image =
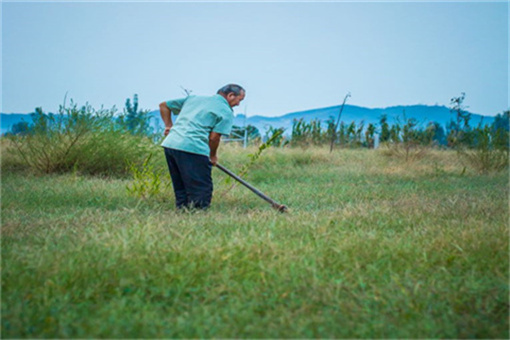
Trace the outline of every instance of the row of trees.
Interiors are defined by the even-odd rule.
[[[303,119],[294,120],[290,138],[285,138],[279,129],[269,128],[266,139],[276,133],[280,133],[280,138],[275,140],[275,145],[281,146],[288,145],[295,147],[322,146],[330,144],[330,151],[336,146],[342,148],[374,148],[377,142],[383,146],[389,155],[395,155],[404,157],[406,161],[421,157],[433,147],[448,148],[456,151],[462,162],[484,173],[493,170],[500,170],[508,167],[510,146],[510,109],[497,115],[492,124],[486,124],[480,123],[476,126],[470,126],[471,115],[463,104],[465,97],[464,92],[462,95],[451,99],[451,110],[452,117],[445,129],[438,122],[431,122],[424,126],[413,118],[407,118],[404,111],[401,119],[397,119],[393,124],[389,124],[387,116],[383,115],[380,119],[379,124],[369,124],[365,126],[364,122],[347,124],[337,121],[331,116],[324,127],[319,120],[313,120],[307,123]]]
[[[406,118],[404,111],[402,119],[398,119],[392,124],[388,124],[388,117],[384,114],[380,119],[379,124],[370,123],[366,125],[363,121],[358,123],[352,122],[348,124],[340,122],[338,130],[335,131],[335,123],[332,116],[324,126],[320,120],[314,120],[307,122],[302,119],[293,121],[292,129],[288,137],[281,137],[279,146],[286,145],[297,147],[322,146],[329,144],[332,139],[335,145],[342,148],[374,148],[377,140],[379,144],[398,143],[413,143],[418,145],[447,147],[452,148],[459,145],[470,146],[476,146],[479,141],[477,136],[481,130],[486,130],[491,133],[491,139],[497,144],[503,146],[508,141],[509,119],[510,110],[496,116],[492,124],[473,127],[469,125],[469,115],[465,116],[462,124],[458,124],[456,120],[452,120],[445,128],[439,122],[431,122],[424,126],[413,118]],[[254,143],[261,139],[261,135],[256,127],[249,125],[245,128],[235,126],[236,136],[244,135],[244,131],[248,130],[248,139]],[[281,129],[270,127],[263,139],[265,140]]]
[[[286,145],[297,147],[320,146],[330,144],[343,148],[374,148],[377,143],[385,145],[394,144],[405,144],[411,146],[437,146],[445,148],[457,148],[461,147],[474,148],[488,140],[492,146],[497,148],[508,149],[509,139],[510,111],[506,111],[496,116],[492,124],[479,124],[475,126],[470,126],[471,114],[465,110],[464,102],[465,94],[451,99],[451,110],[452,118],[445,128],[439,122],[429,122],[426,126],[414,118],[407,118],[405,112],[390,125],[387,115],[381,116],[378,124],[359,122],[346,123],[342,121],[335,121],[333,116],[323,124],[318,119],[307,122],[303,119],[294,120],[290,134],[286,137],[282,134],[281,138],[277,141],[279,146]],[[257,141],[261,135],[255,127],[248,125],[252,141]],[[276,132],[282,130],[270,127],[263,139],[266,140]],[[242,127],[237,131],[244,131]]]

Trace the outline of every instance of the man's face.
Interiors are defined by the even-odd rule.
[[[232,108],[239,105],[239,104],[245,97],[245,91],[241,91],[241,93],[240,94],[236,96],[233,92],[229,93],[226,98],[229,104]]]

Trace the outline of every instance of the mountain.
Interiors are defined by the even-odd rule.
[[[437,122],[445,127],[454,117],[449,108],[442,106],[412,105],[410,106],[396,106],[384,108],[374,108],[374,109],[351,105],[345,105],[342,114],[341,119],[344,123],[349,124],[354,121],[358,125],[362,120],[367,126],[369,123],[378,124],[382,115],[386,114],[388,118],[388,123],[392,124],[398,120],[404,121],[404,111],[406,118],[415,118],[421,126],[425,126],[430,122]],[[302,119],[307,122],[316,119],[320,120],[325,128],[327,125],[326,121],[332,116],[336,121],[341,105],[327,107],[290,113],[277,117],[252,116],[246,117],[240,114],[235,117],[234,124],[238,126],[252,125],[258,128],[262,135],[271,127],[276,128],[284,127],[287,135],[292,129],[293,119]],[[29,114],[8,114],[0,113],[1,125],[1,134],[9,132],[13,125],[23,120],[29,123],[33,122]],[[494,121],[494,117],[471,113],[470,126],[476,126],[481,122],[484,124],[490,124]],[[158,129],[163,127],[158,110],[150,112],[152,126]]]

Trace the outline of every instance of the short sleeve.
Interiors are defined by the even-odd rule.
[[[188,98],[180,98],[182,99],[178,99],[166,101],[166,104],[173,114],[178,115],[187,99]]]
[[[226,136],[230,135],[233,123],[233,116],[232,114],[228,114],[226,115],[218,117],[220,118],[219,120],[213,128],[212,131]]]

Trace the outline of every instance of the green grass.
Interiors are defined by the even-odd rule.
[[[4,172],[2,176],[2,337],[7,338],[509,338],[508,172],[482,176],[463,170],[453,152],[432,152],[420,161],[406,163],[372,150],[336,150],[330,155],[326,149],[267,150],[245,177],[250,183],[291,209],[289,214],[280,214],[241,185],[230,190],[224,174],[214,169],[215,193],[210,211],[191,213],[176,212],[171,190],[165,199],[140,200],[127,194],[128,179],[94,178],[75,175],[32,176],[28,174]],[[247,150],[222,145],[219,162],[235,171],[248,161]]]

